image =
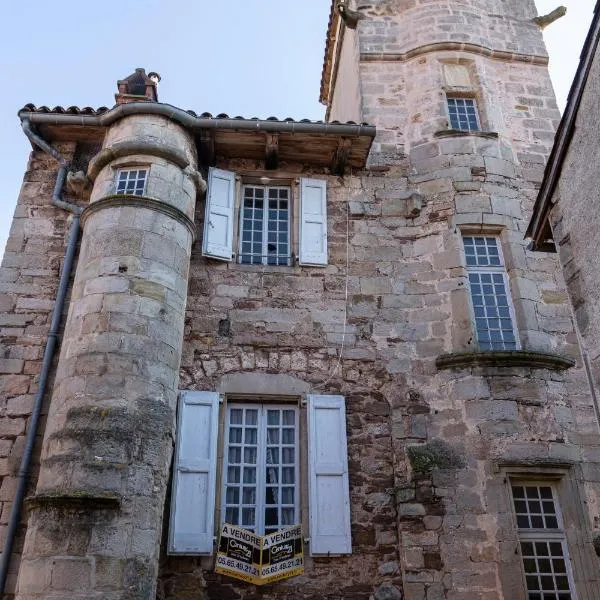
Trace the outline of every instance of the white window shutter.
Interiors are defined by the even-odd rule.
[[[345,401],[343,396],[327,395],[308,395],[309,480],[310,516],[310,555],[335,554],[350,554],[352,550],[351,539],[350,508],[346,433]]]
[[[214,523],[219,403],[219,396],[216,392],[186,391],[180,394],[177,424],[177,439],[173,478],[169,540],[169,554],[196,554],[207,555],[213,552]]]
[[[327,197],[326,180],[301,178],[301,210],[299,264],[304,265],[323,266],[327,265]]]
[[[208,189],[206,200],[203,246],[203,255],[222,260],[231,261],[233,253],[233,228],[235,197],[235,173],[229,171],[213,168],[209,168]]]

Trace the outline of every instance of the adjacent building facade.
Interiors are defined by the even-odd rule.
[[[141,599],[522,600],[590,600],[600,597],[595,541],[599,531],[600,438],[594,401],[571,318],[568,296],[556,258],[528,251],[524,236],[559,120],[533,0],[379,0],[369,4],[331,5],[321,92],[327,122],[256,120],[193,113],[157,101],[157,76],[140,70],[118,83],[117,105],[111,109],[25,107],[18,113],[33,147],[2,266],[3,399],[0,434],[6,596],[26,600],[53,598]],[[223,521],[262,534],[302,525],[305,573],[261,588],[215,573],[216,541]]]

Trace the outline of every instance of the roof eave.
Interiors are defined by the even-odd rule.
[[[552,201],[570,145],[575,128],[576,121],[588,78],[600,38],[600,0],[595,5],[593,20],[582,50],[579,65],[570,90],[565,110],[555,137],[555,141],[545,170],[539,193],[534,206],[533,213],[526,232],[525,237],[532,238],[531,248],[537,251],[547,247],[547,240],[544,233],[547,229],[547,223],[552,206]]]

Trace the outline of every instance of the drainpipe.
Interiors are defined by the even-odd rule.
[[[52,197],[52,204],[73,214],[68,242],[51,321],[51,326],[44,352],[37,393],[35,397],[23,455],[18,474],[17,488],[8,524],[5,546],[0,559],[0,597],[4,596],[5,587],[14,541],[19,523],[28,482],[31,458],[35,443],[40,415],[49,375],[58,339],[59,329],[80,230],[79,216],[83,208],[65,201],[61,197],[68,168],[68,162],[61,154],[38,135],[32,131],[29,120],[25,119],[22,123],[23,132],[33,144],[52,156],[60,164]]]

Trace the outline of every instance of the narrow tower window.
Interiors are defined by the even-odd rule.
[[[124,169],[118,171],[116,191],[117,194],[134,195],[144,195],[147,176],[147,169]]]
[[[554,486],[546,483],[526,483],[514,482],[511,486],[513,505],[515,513],[522,561],[524,569],[528,600],[574,600],[573,585],[562,519]]]
[[[447,100],[448,113],[450,122],[450,127],[453,129],[467,131],[480,131],[479,117],[476,103],[473,98],[457,97],[448,97]]]
[[[508,290],[508,285],[502,253],[498,238],[493,236],[464,236],[463,241],[465,252],[470,291],[475,321],[477,340],[479,347],[484,350],[513,350],[518,348],[513,310]]]

